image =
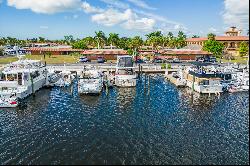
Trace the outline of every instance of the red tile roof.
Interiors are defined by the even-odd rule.
[[[55,52],[62,51],[75,52],[79,52],[83,51],[83,49],[79,49],[65,48],[51,48],[37,47],[32,47],[25,50],[30,51],[42,51]]]
[[[217,36],[214,38],[218,41],[249,41],[249,36]],[[201,38],[190,38],[185,41],[189,42],[200,42],[208,40],[208,38],[204,38],[205,37]]]
[[[198,50],[163,50],[159,52],[163,55],[212,55],[212,54],[206,51]]]
[[[81,52],[81,54],[86,55],[126,55],[128,54],[127,51],[123,50],[83,50],[85,51]]]

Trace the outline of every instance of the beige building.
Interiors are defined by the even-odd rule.
[[[225,32],[225,36],[216,36],[215,39],[216,40],[224,44],[225,48],[225,53],[230,54],[234,56],[238,56],[239,54],[239,47],[241,42],[247,42],[249,45],[249,36],[241,36],[241,31],[236,29],[236,27],[232,27],[227,31]],[[194,44],[202,46],[205,44],[203,43],[209,39],[205,37],[200,37],[202,38],[190,38],[186,40],[188,46],[189,45],[194,45]]]

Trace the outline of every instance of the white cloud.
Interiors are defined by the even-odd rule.
[[[85,1],[86,2],[83,2],[81,6],[85,13],[97,13],[102,12],[105,10],[91,6],[90,4]]]
[[[116,0],[100,0],[103,2],[111,6],[112,7],[114,7],[122,9],[126,9],[130,8],[129,4],[121,2],[122,1]]]
[[[154,29],[155,23],[156,23],[154,19],[146,18],[143,18],[139,19],[130,19],[123,24],[121,25],[125,26],[123,27],[129,30],[133,30],[134,29],[144,31],[152,31]]]
[[[127,0],[130,2],[139,7],[146,9],[155,10],[156,8],[151,7],[142,0]]]
[[[230,26],[236,26],[240,28],[244,28],[247,29],[249,25],[249,0],[224,0],[224,4],[225,8],[223,13],[223,17],[225,24],[229,25]]]
[[[124,21],[129,20],[132,16],[132,11],[129,9],[128,8],[125,12],[121,12],[115,9],[110,8],[110,9],[107,10],[101,13],[93,15],[92,17],[92,21],[99,23],[97,24],[102,24],[106,26],[112,26],[120,23]]]
[[[40,25],[40,29],[48,29],[50,27],[46,26],[42,25],[41,27]]]
[[[51,14],[59,12],[61,12],[69,10],[74,10],[78,9],[81,3],[81,0],[7,0],[8,7],[9,5],[18,9],[29,9],[33,11],[33,12],[47,14]]]
[[[211,33],[217,33],[218,31],[216,28],[210,27],[208,31]]]

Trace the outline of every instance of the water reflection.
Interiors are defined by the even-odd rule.
[[[122,109],[123,108],[124,108],[128,107],[132,105],[136,95],[136,88],[134,87],[130,87],[132,88],[116,88],[117,94],[117,101],[118,107]]]
[[[89,106],[90,107],[97,106],[99,102],[100,98],[100,96],[98,95],[79,95],[80,101],[85,105]]]

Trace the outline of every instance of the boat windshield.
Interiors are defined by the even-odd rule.
[[[123,57],[119,59],[118,66],[121,67],[133,67],[133,62],[132,57]]]

